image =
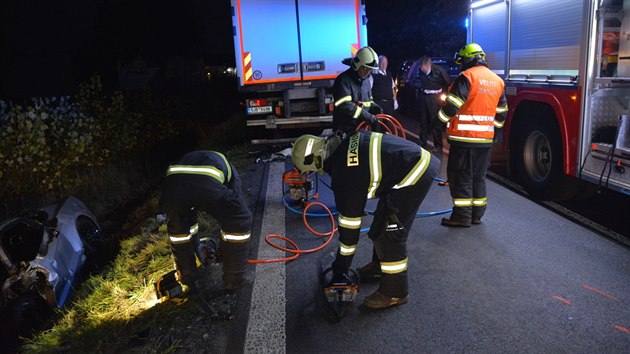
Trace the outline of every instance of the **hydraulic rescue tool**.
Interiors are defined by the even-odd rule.
[[[230,320],[234,318],[232,311],[227,312],[218,310],[202,297],[201,290],[196,288],[190,288],[186,291],[180,281],[176,270],[172,270],[158,278],[154,285],[157,299],[163,302],[171,300],[179,304],[186,303],[190,298],[192,304],[200,311],[208,316],[212,319],[226,320]],[[204,238],[200,239],[194,236],[195,248],[195,252],[203,267],[217,260],[216,253],[216,242],[209,238]]]
[[[351,269],[345,274],[335,276],[332,267],[327,267],[321,274],[321,279],[323,291],[329,306],[334,312],[337,317],[337,320],[340,320],[348,309],[349,309],[356,298],[359,290],[359,285],[360,280],[357,272]],[[324,259],[334,259],[335,253],[332,253]]]

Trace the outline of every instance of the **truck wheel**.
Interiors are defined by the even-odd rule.
[[[546,200],[557,199],[559,195],[559,183],[564,175],[562,168],[562,150],[558,129],[552,121],[543,117],[529,116],[517,134],[513,145],[512,160],[516,175],[525,190],[532,196],[538,199]]]

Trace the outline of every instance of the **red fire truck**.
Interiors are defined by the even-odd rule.
[[[630,0],[471,0],[468,21],[468,41],[480,44],[486,53],[486,58],[490,68],[505,80],[509,109],[508,120],[493,149],[497,162],[505,163],[510,174],[516,177],[528,193],[540,199],[564,199],[578,194],[585,181],[630,195]]]

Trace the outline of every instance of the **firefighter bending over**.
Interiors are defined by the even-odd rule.
[[[438,113],[437,125],[447,124],[446,134],[450,145],[447,169],[447,176],[454,205],[450,218],[443,218],[441,224],[447,226],[468,227],[472,224],[480,224],[486,209],[487,202],[485,178],[490,159],[490,152],[496,129],[502,128],[507,115],[508,108],[504,90],[504,81],[488,68],[482,48],[477,43],[470,43],[462,48],[456,55],[456,63],[462,66],[462,71],[450,87],[446,103]]]
[[[343,140],[341,131],[325,138],[308,135],[300,136],[294,144],[292,153],[293,163],[300,172],[316,171],[321,174],[325,171],[331,176],[336,206],[338,210],[339,247],[332,266],[333,272],[331,283],[341,283],[352,284],[348,273],[357,247],[364,210],[368,199],[380,198],[368,236],[372,239],[374,245],[372,262],[358,270],[361,281],[381,279],[378,290],[364,299],[364,304],[370,308],[383,308],[406,303],[408,299],[408,283],[407,279],[408,259],[406,241],[419,207],[439,170],[440,162],[426,150],[411,142],[393,135],[385,135],[377,132],[359,131]]]
[[[193,289],[197,286],[196,281],[200,279],[200,272],[197,266],[195,253],[199,243],[197,232],[197,213],[202,210],[213,216],[221,224],[220,243],[218,253],[223,263],[223,274],[224,288],[229,291],[237,289],[251,282],[250,273],[246,273],[248,254],[248,243],[250,239],[252,216],[241,191],[241,184],[237,171],[228,161],[223,154],[212,151],[194,151],[183,156],[176,163],[169,166],[159,202],[161,212],[166,213],[168,218],[168,233],[177,271],[181,282]],[[199,260],[204,263],[204,259]]]
[[[383,112],[382,108],[372,101],[371,84],[368,79],[372,72],[372,70],[379,69],[379,63],[377,54],[372,48],[367,46],[360,49],[353,58],[350,59],[350,68],[338,75],[333,86],[334,105],[333,118],[333,130],[340,130],[346,133],[353,132],[361,122],[366,121],[373,129],[377,129],[377,118],[374,116]]]

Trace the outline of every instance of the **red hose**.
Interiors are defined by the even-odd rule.
[[[312,253],[320,250],[326,247],[332,240],[333,236],[337,230],[332,212],[323,203],[317,202],[311,202],[306,205],[303,211],[302,218],[307,229],[312,233],[320,237],[329,237],[321,246],[315,248],[302,250],[295,242],[284,236],[273,234],[269,234],[265,236],[265,242],[274,248],[294,254],[291,256],[282,258],[258,260],[259,259],[248,260],[248,263],[255,264],[281,262],[285,262],[293,260],[299,257],[300,254]],[[308,208],[315,205],[318,205],[324,208],[328,214],[331,222],[331,231],[324,233],[319,232],[313,229],[308,223],[306,217]],[[274,244],[271,240],[273,238],[283,240],[288,243],[294,248],[288,248]]]
[[[386,129],[387,133],[399,136],[406,139],[406,135],[405,130],[401,123],[396,119],[389,115],[381,114],[376,115],[379,125]],[[360,130],[362,129],[367,130],[371,130],[371,128],[366,121],[362,121],[357,127],[356,130]]]

